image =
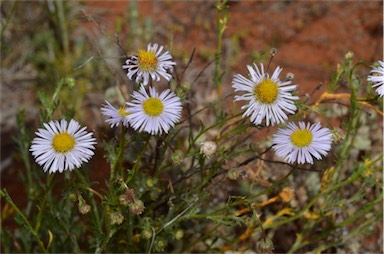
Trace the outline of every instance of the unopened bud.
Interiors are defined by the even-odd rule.
[[[153,179],[149,178],[146,180],[146,183],[147,187],[152,188],[154,187],[155,181]]]
[[[184,235],[184,231],[182,229],[178,229],[175,234],[174,237],[177,241],[178,240],[182,239]]]
[[[70,201],[74,202],[75,201],[78,199],[76,194],[74,193],[70,193],[68,197]]]
[[[164,251],[165,247],[167,246],[167,242],[166,240],[162,238],[158,238],[155,242],[154,246],[156,251],[160,252]]]
[[[148,229],[144,229],[141,233],[142,238],[145,239],[150,239],[152,236],[152,231]]]
[[[183,162],[184,158],[182,151],[178,150],[176,150],[171,156],[171,158],[173,162],[175,165],[179,165]]]
[[[200,152],[205,155],[205,156],[210,157],[215,154],[215,153],[217,150],[217,144],[215,142],[211,141],[204,141],[202,144],[201,149],[200,147]]]
[[[181,84],[181,88],[182,88],[184,92],[188,92],[190,90],[191,86],[189,82],[184,82]]]
[[[75,87],[75,79],[73,78],[66,78],[65,77],[64,82],[68,87],[72,89],[73,88]]]
[[[227,173],[227,177],[231,180],[237,180],[240,175],[240,172],[238,170],[234,169],[230,169]]]

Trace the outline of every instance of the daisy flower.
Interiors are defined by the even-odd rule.
[[[149,95],[143,86],[141,86],[139,91],[134,91],[132,95],[133,100],[131,102],[127,102],[129,114],[127,117],[132,127],[140,132],[144,131],[153,135],[158,134],[162,134],[162,132],[168,133],[169,129],[175,125],[179,120],[181,116],[182,106],[180,98],[168,89],[164,91],[159,95],[153,87],[149,87]]]
[[[373,68],[370,73],[372,74],[368,76],[367,81],[373,83],[372,87],[375,88],[377,87],[376,91],[382,98],[384,95],[384,62],[379,60],[378,62],[379,66],[377,67],[373,67]]]
[[[52,121],[43,124],[46,129],[40,128],[35,134],[39,137],[35,137],[32,141],[32,144],[30,150],[36,161],[39,165],[43,167],[44,172],[54,173],[58,171],[61,173],[66,170],[72,171],[75,167],[79,168],[83,162],[87,162],[94,154],[93,150],[95,149],[96,139],[92,137],[92,132],[85,132],[86,127],[81,128],[80,124],[76,120],[71,120],[68,125],[66,120],[59,121]]]
[[[288,162],[292,163],[296,162],[300,164],[307,163],[313,164],[313,157],[320,159],[327,154],[331,147],[332,139],[332,134],[328,128],[322,128],[319,123],[312,125],[309,123],[299,122],[299,126],[293,123],[288,123],[287,128],[279,128],[277,132],[273,137],[273,148],[275,151],[277,156],[282,157]]]
[[[126,108],[125,106],[122,106],[118,109],[117,109],[111,105],[108,101],[104,101],[108,104],[104,105],[101,109],[101,111],[104,116],[108,118],[106,122],[111,125],[111,129],[115,126],[119,126],[120,122],[121,123],[126,127],[129,125],[127,117],[129,113]]]
[[[142,82],[143,85],[147,85],[149,82],[149,78],[156,81],[160,81],[160,76],[164,77],[168,81],[172,78],[172,74],[168,73],[173,71],[173,66],[177,64],[172,61],[172,57],[168,50],[162,53],[164,46],[159,47],[156,43],[152,45],[150,44],[147,45],[147,50],[138,50],[137,54],[126,60],[126,65],[121,66],[123,69],[127,69],[127,77],[132,80],[135,74],[135,80],[137,83]]]
[[[270,78],[267,72],[265,74],[263,64],[261,64],[261,72],[255,63],[254,64],[254,70],[251,66],[247,66],[249,73],[249,79],[239,74],[235,75],[232,82],[232,86],[235,90],[235,92],[246,92],[242,95],[235,95],[235,101],[247,101],[247,104],[241,107],[241,109],[246,109],[242,117],[246,117],[250,116],[250,120],[256,125],[260,124],[265,118],[267,126],[282,123],[288,118],[285,112],[292,114],[294,114],[297,109],[293,101],[300,99],[290,93],[296,89],[296,85],[290,85],[291,81],[282,82],[278,77],[283,68],[277,67]]]

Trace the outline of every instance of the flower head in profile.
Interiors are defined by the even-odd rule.
[[[320,160],[323,156],[327,155],[327,152],[331,149],[332,135],[328,128],[321,128],[321,124],[317,123],[312,125],[309,123],[299,122],[299,126],[293,123],[288,123],[287,128],[279,128],[277,132],[273,137],[274,149],[277,156],[283,157],[288,163],[292,163],[296,162],[300,164],[307,163],[313,164],[313,157]]]
[[[256,125],[260,124],[265,119],[267,126],[281,123],[288,119],[286,112],[294,114],[297,109],[293,101],[299,98],[290,93],[296,89],[296,85],[290,85],[291,81],[282,82],[278,77],[282,70],[279,66],[276,68],[271,77],[266,72],[265,74],[263,64],[261,64],[261,71],[255,63],[253,69],[252,66],[247,66],[249,73],[249,79],[239,74],[235,75],[232,82],[232,86],[235,90],[235,92],[244,92],[244,94],[235,96],[235,101],[245,101],[248,103],[241,108],[245,110],[243,117],[246,117],[250,116],[250,120]]]
[[[140,132],[144,131],[152,135],[161,134],[164,132],[168,133],[169,129],[175,125],[180,120],[182,108],[181,99],[168,89],[164,91],[159,95],[153,87],[149,87],[149,95],[144,86],[141,86],[139,91],[134,91],[132,95],[133,100],[127,103],[130,114],[127,116],[128,120],[133,128],[134,129]]]
[[[127,117],[129,114],[125,106],[122,106],[118,109],[113,106],[107,101],[105,101],[107,105],[104,105],[101,109],[102,114],[109,119],[106,120],[106,122],[111,125],[111,128],[117,126],[121,123],[126,127],[128,127],[129,123]]]
[[[376,88],[376,92],[382,97],[384,96],[384,62],[379,60],[378,62],[379,66],[377,67],[373,67],[370,73],[372,74],[368,76],[367,80],[373,84],[372,87],[375,88]]]
[[[69,123],[65,120],[59,121],[52,121],[43,124],[46,129],[40,128],[36,133],[37,137],[32,140],[32,144],[30,150],[36,161],[39,165],[43,167],[44,172],[54,173],[58,171],[60,173],[66,170],[73,170],[75,167],[80,168],[83,162],[88,162],[89,160],[94,154],[93,150],[95,149],[96,139],[92,137],[92,132],[86,132],[86,127],[81,128],[80,124],[76,121],[72,119]]]
[[[154,81],[160,81],[160,76],[164,77],[168,82],[172,77],[171,72],[173,72],[173,68],[176,63],[172,61],[172,57],[168,50],[162,53],[164,46],[160,46],[156,44],[147,44],[147,50],[138,50],[137,54],[133,55],[133,56],[126,60],[126,64],[122,66],[124,70],[127,69],[127,77],[132,80],[134,78],[136,83],[142,82],[143,85],[148,85],[150,78]]]

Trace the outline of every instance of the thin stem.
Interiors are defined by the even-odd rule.
[[[0,195],[6,199],[6,200],[12,207],[20,217],[25,224],[26,228],[30,231],[35,238],[37,242],[45,254],[47,251],[43,243],[40,239],[37,233],[33,228],[26,217],[25,216],[20,210],[17,206],[13,201],[6,190],[0,190]]]

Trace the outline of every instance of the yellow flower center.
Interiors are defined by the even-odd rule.
[[[74,145],[75,145],[75,141],[74,137],[66,132],[64,132],[62,133],[56,134],[53,139],[52,145],[55,151],[61,153],[65,153],[73,149]]]
[[[138,62],[139,68],[143,71],[155,71],[157,67],[158,61],[156,56],[153,51],[138,50]]]
[[[303,130],[298,130],[292,133],[291,136],[291,140],[293,144],[300,148],[308,146],[312,141],[312,134],[309,130],[305,129]]]
[[[276,100],[278,93],[278,87],[277,83],[268,78],[264,78],[254,89],[254,93],[257,99],[261,102],[265,104],[270,104]]]
[[[126,112],[125,107],[120,107],[118,111],[118,114],[123,117],[125,117],[129,115],[129,114],[130,113]]]
[[[164,106],[161,100],[157,98],[150,98],[143,102],[143,108],[145,113],[150,116],[156,116],[160,115],[163,111]]]

